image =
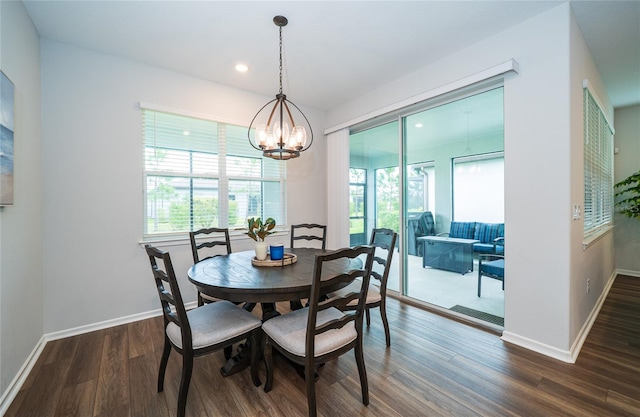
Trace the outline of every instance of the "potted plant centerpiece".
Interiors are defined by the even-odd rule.
[[[271,234],[275,233],[274,229],[276,225],[276,221],[272,218],[267,218],[264,222],[259,218],[252,218],[254,217],[248,219],[248,231],[246,234],[253,239],[256,243],[255,247],[256,259],[263,260],[267,258],[267,244],[264,239]]]

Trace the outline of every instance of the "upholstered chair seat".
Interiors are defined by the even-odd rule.
[[[292,353],[299,356],[305,356],[305,339],[309,314],[308,307],[306,307],[287,314],[276,317],[267,321],[263,325],[263,331],[274,341],[283,348]],[[316,336],[314,354],[317,357],[333,351],[354,341],[357,336],[357,332],[355,328],[355,321],[353,321],[341,328],[330,330]],[[318,312],[316,325],[321,326],[333,320],[340,320],[345,314],[336,308],[332,308]],[[356,292],[360,291],[359,287]]]
[[[187,317],[191,327],[192,339],[192,344],[194,349],[200,349],[221,343],[227,340],[232,339],[247,333],[261,326],[261,320],[230,302],[222,300],[217,302],[209,304],[187,311]],[[171,321],[167,326],[166,332],[171,342],[182,350],[182,337],[180,327]]]

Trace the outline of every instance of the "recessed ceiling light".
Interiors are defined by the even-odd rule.
[[[247,72],[249,68],[247,65],[243,64],[237,64],[235,67],[236,71],[241,72]]]
[[[423,126],[423,124],[419,123],[418,123],[414,125],[416,128],[422,128]]]
[[[185,130],[184,132],[183,130],[183,134],[184,136],[188,136],[190,135],[190,131]]]

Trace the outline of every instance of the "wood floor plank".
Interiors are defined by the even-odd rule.
[[[128,356],[128,335],[127,326],[123,325],[108,329],[105,333],[104,344],[102,354],[100,361],[100,369],[95,404],[93,415],[96,416],[107,414],[111,411],[129,405],[130,399]]]
[[[129,359],[129,370],[131,414],[137,417],[167,417],[170,415],[164,393],[157,393],[157,363],[155,355],[152,353],[145,355],[139,355]]]
[[[387,306],[393,346],[386,348],[384,333],[377,311],[373,311],[371,326],[364,329],[364,351],[369,385],[370,405],[362,405],[360,384],[353,354],[349,353],[320,367],[316,388],[319,416],[331,417],[342,416],[394,417],[405,416],[511,416],[544,417],[567,416],[640,417],[640,279],[618,275],[575,364],[568,364],[502,341],[499,334],[469,325],[390,299]],[[164,393],[156,393],[156,382],[164,335],[162,318],[158,317],[48,343],[4,417],[92,416],[97,417],[175,417],[182,362],[179,354],[172,352],[167,368]],[[221,351],[196,359],[187,404],[187,417],[240,416],[276,416],[295,417],[307,415],[305,384],[294,368],[279,355],[274,356],[276,371],[272,392],[265,393],[262,387],[253,387],[248,370],[225,378],[218,370],[225,363]],[[289,306],[284,302],[277,309],[285,314]],[[259,377],[265,381],[265,369],[261,364]],[[260,315],[259,306],[253,314]]]
[[[97,380],[92,380],[72,386],[68,386],[64,388],[54,416],[57,417],[84,417],[93,415],[93,411],[97,384]]]
[[[144,320],[131,323],[127,326],[128,335],[129,357],[132,358],[154,352],[155,348],[154,341],[152,338],[151,324],[151,320]],[[162,345],[161,344],[159,348],[160,350]]]
[[[67,377],[64,383],[65,387],[72,387],[81,383],[98,379],[100,367],[100,359],[102,355],[102,351],[104,340],[104,335],[107,330],[100,330],[95,332],[74,336],[77,340],[77,346],[71,362],[69,366],[72,371],[68,373]]]

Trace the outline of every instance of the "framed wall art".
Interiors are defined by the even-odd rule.
[[[13,205],[14,201],[14,85],[4,73],[0,71],[1,76],[0,83],[0,182],[0,206]]]

